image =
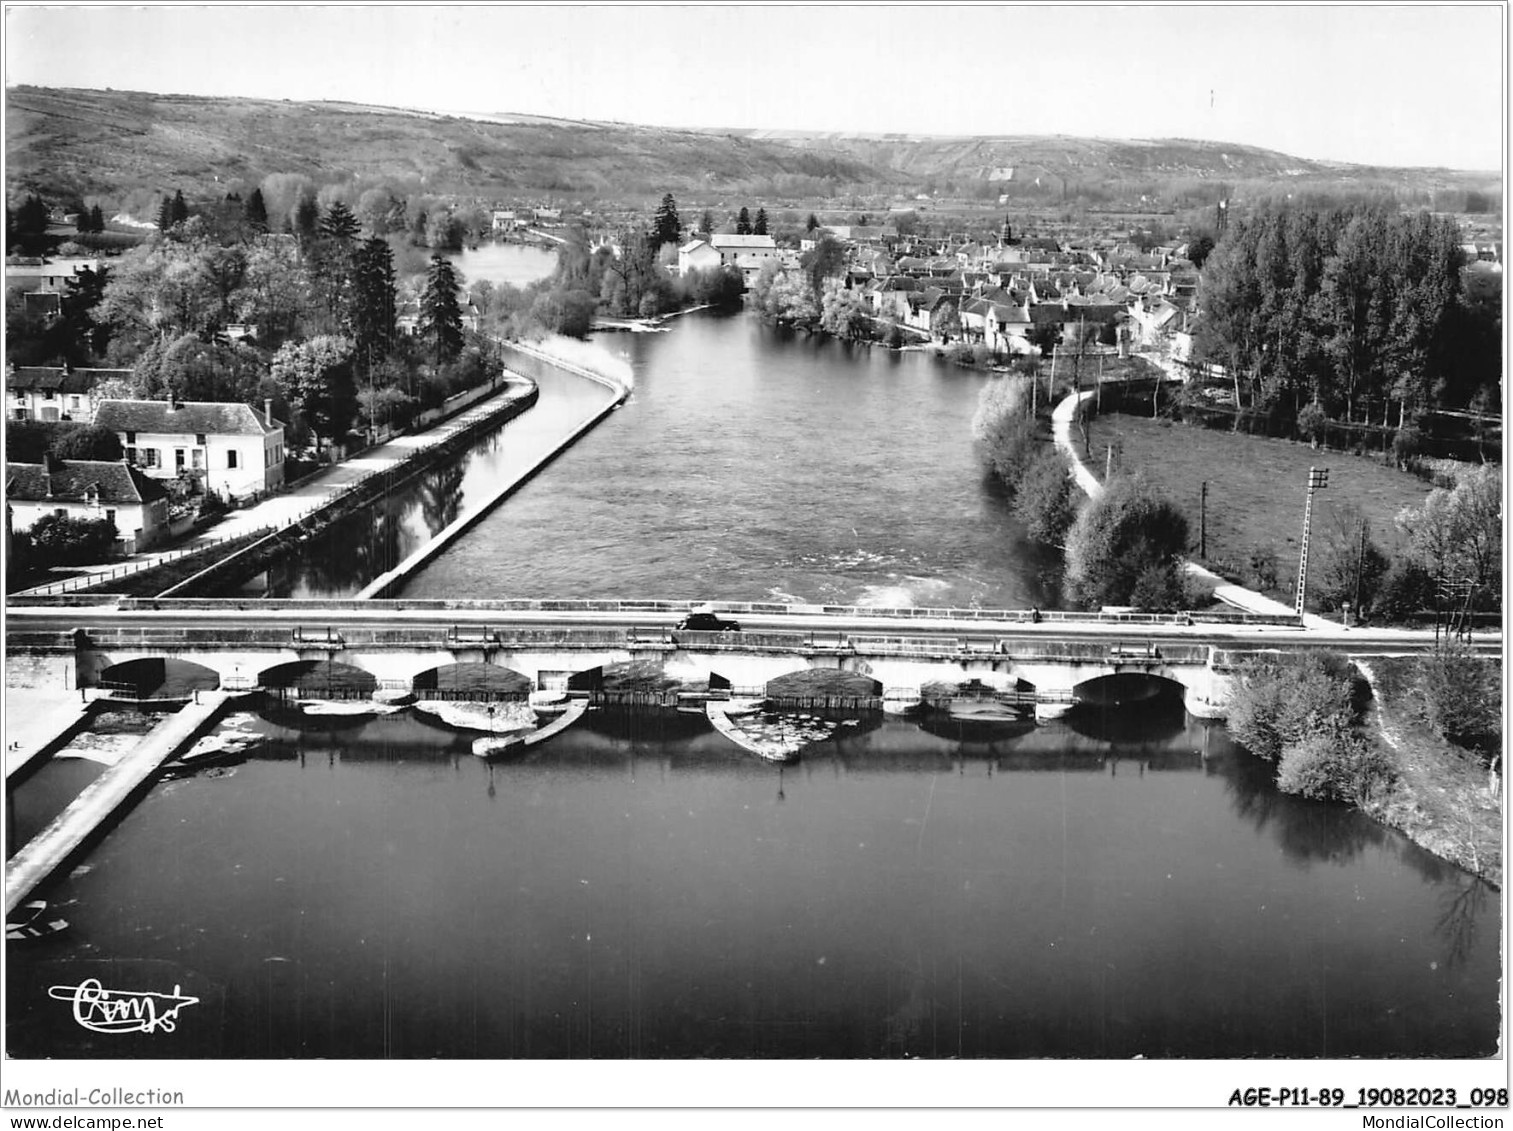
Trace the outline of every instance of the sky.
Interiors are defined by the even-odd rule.
[[[502,5],[124,6],[6,5],[5,83],[141,90],[168,93],[356,101],[464,113],[521,113],[655,125],[927,134],[1062,134],[1122,138],[1185,137],[1254,145],[1317,160],[1495,170],[1504,164],[1506,10],[1501,4],[1176,4],[1140,5]]]

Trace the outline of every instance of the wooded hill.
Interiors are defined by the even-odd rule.
[[[724,195],[812,200],[841,196],[909,196],[926,191],[993,201],[1003,192],[1030,202],[1072,201],[1177,207],[1212,202],[1219,186],[1282,184],[1300,189],[1359,188],[1423,195],[1477,191],[1501,198],[1499,174],[1419,169],[1388,169],[1310,161],[1247,146],[1187,140],[1125,141],[1064,137],[927,137],[782,131],[673,129],[500,114],[463,116],[345,103],[199,97],[22,86],[7,90],[5,123],[9,198],[32,192],[48,198],[182,190],[193,199],[249,188],[270,173],[303,173],[316,182],[412,179],[417,190],[502,199],[543,196],[628,199],[674,191],[681,201],[713,201]]]

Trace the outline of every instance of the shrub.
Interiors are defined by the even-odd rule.
[[[1257,547],[1252,550],[1249,560],[1251,575],[1257,587],[1263,590],[1276,590],[1278,586],[1278,561],[1274,550],[1269,547]]]
[[[1373,609],[1377,614],[1390,620],[1403,620],[1434,605],[1435,597],[1434,581],[1427,569],[1410,557],[1398,557],[1391,561],[1379,585]]]
[[[1309,441],[1315,448],[1327,437],[1328,418],[1322,407],[1316,402],[1311,402],[1298,413],[1296,424],[1298,433],[1303,439]]]
[[[1329,654],[1310,653],[1280,658],[1268,657],[1247,662],[1238,674],[1226,724],[1234,738],[1254,754],[1268,761],[1276,761],[1286,746],[1296,744],[1309,737],[1340,738],[1347,735],[1360,710],[1363,681],[1358,681],[1343,658]]]
[[[1112,480],[1102,496],[1083,508],[1071,528],[1066,542],[1066,578],[1072,600],[1085,607],[1133,604],[1138,586],[1141,597],[1165,606],[1182,588],[1180,570],[1188,539],[1188,523],[1179,508],[1157,494],[1142,477]],[[1163,578],[1154,577],[1152,570],[1168,575]]]
[[[1017,490],[1023,480],[1034,456],[1037,431],[1035,422],[1029,413],[1029,385],[1026,379],[1019,377],[994,378],[983,387],[973,422],[973,434],[981,452],[996,473],[1011,490]]]
[[[1396,773],[1390,761],[1378,747],[1351,733],[1336,734],[1311,734],[1285,746],[1281,752],[1276,784],[1282,792],[1320,800],[1335,800],[1358,804],[1367,803],[1383,795],[1396,781]]]
[[[1417,688],[1423,700],[1426,720],[1434,731],[1448,742],[1488,757],[1500,749],[1502,736],[1501,707],[1502,694],[1500,666],[1458,644],[1448,644],[1418,661]]]
[[[1424,435],[1415,423],[1408,423],[1397,431],[1393,440],[1393,451],[1394,457],[1399,466],[1405,465],[1415,456],[1423,450]]]
[[[1013,512],[1025,525],[1029,538],[1051,545],[1061,545],[1076,518],[1079,493],[1064,459],[1053,447],[1041,447],[1031,456],[1014,498]]]
[[[27,531],[33,564],[42,567],[89,564],[107,560],[119,535],[115,524],[107,519],[93,520],[48,514],[40,519]]]

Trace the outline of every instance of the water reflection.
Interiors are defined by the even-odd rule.
[[[1264,767],[1200,724],[1175,726],[1161,711],[1039,726],[877,716],[805,750],[801,763],[779,767],[746,754],[697,714],[595,710],[554,740],[494,763],[470,755],[470,738],[414,711],[352,719],[305,716],[271,703],[262,712],[268,739],[230,779],[193,778],[155,789],[57,890],[77,930],[46,955],[16,950],[9,965],[13,1003],[103,957],[175,963],[224,988],[225,1015],[147,1055],[258,1057],[1025,1057],[1478,1056],[1497,1051],[1498,905],[1481,886],[1339,808],[1277,796]],[[39,1006],[10,1028],[16,1056],[72,1051],[70,1027]]]

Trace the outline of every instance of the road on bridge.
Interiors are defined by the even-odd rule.
[[[151,608],[14,606],[7,609],[7,632],[64,632],[76,629],[265,628],[283,626],[300,629],[311,638],[348,627],[434,629],[441,634],[453,628],[672,630],[685,610],[510,609],[472,606],[449,608],[421,607],[405,601],[374,601],[342,607],[287,601],[164,601]],[[886,636],[1036,640],[1169,641],[1225,647],[1329,648],[1352,654],[1397,654],[1430,651],[1437,645],[1434,631],[1380,628],[1300,627],[1291,624],[1145,623],[1114,619],[1049,619],[1033,624],[1021,619],[987,619],[969,609],[958,618],[872,614],[860,609],[833,611],[802,609],[783,613],[730,611],[749,631]],[[1501,633],[1476,633],[1471,644],[1478,652],[1501,654]]]

